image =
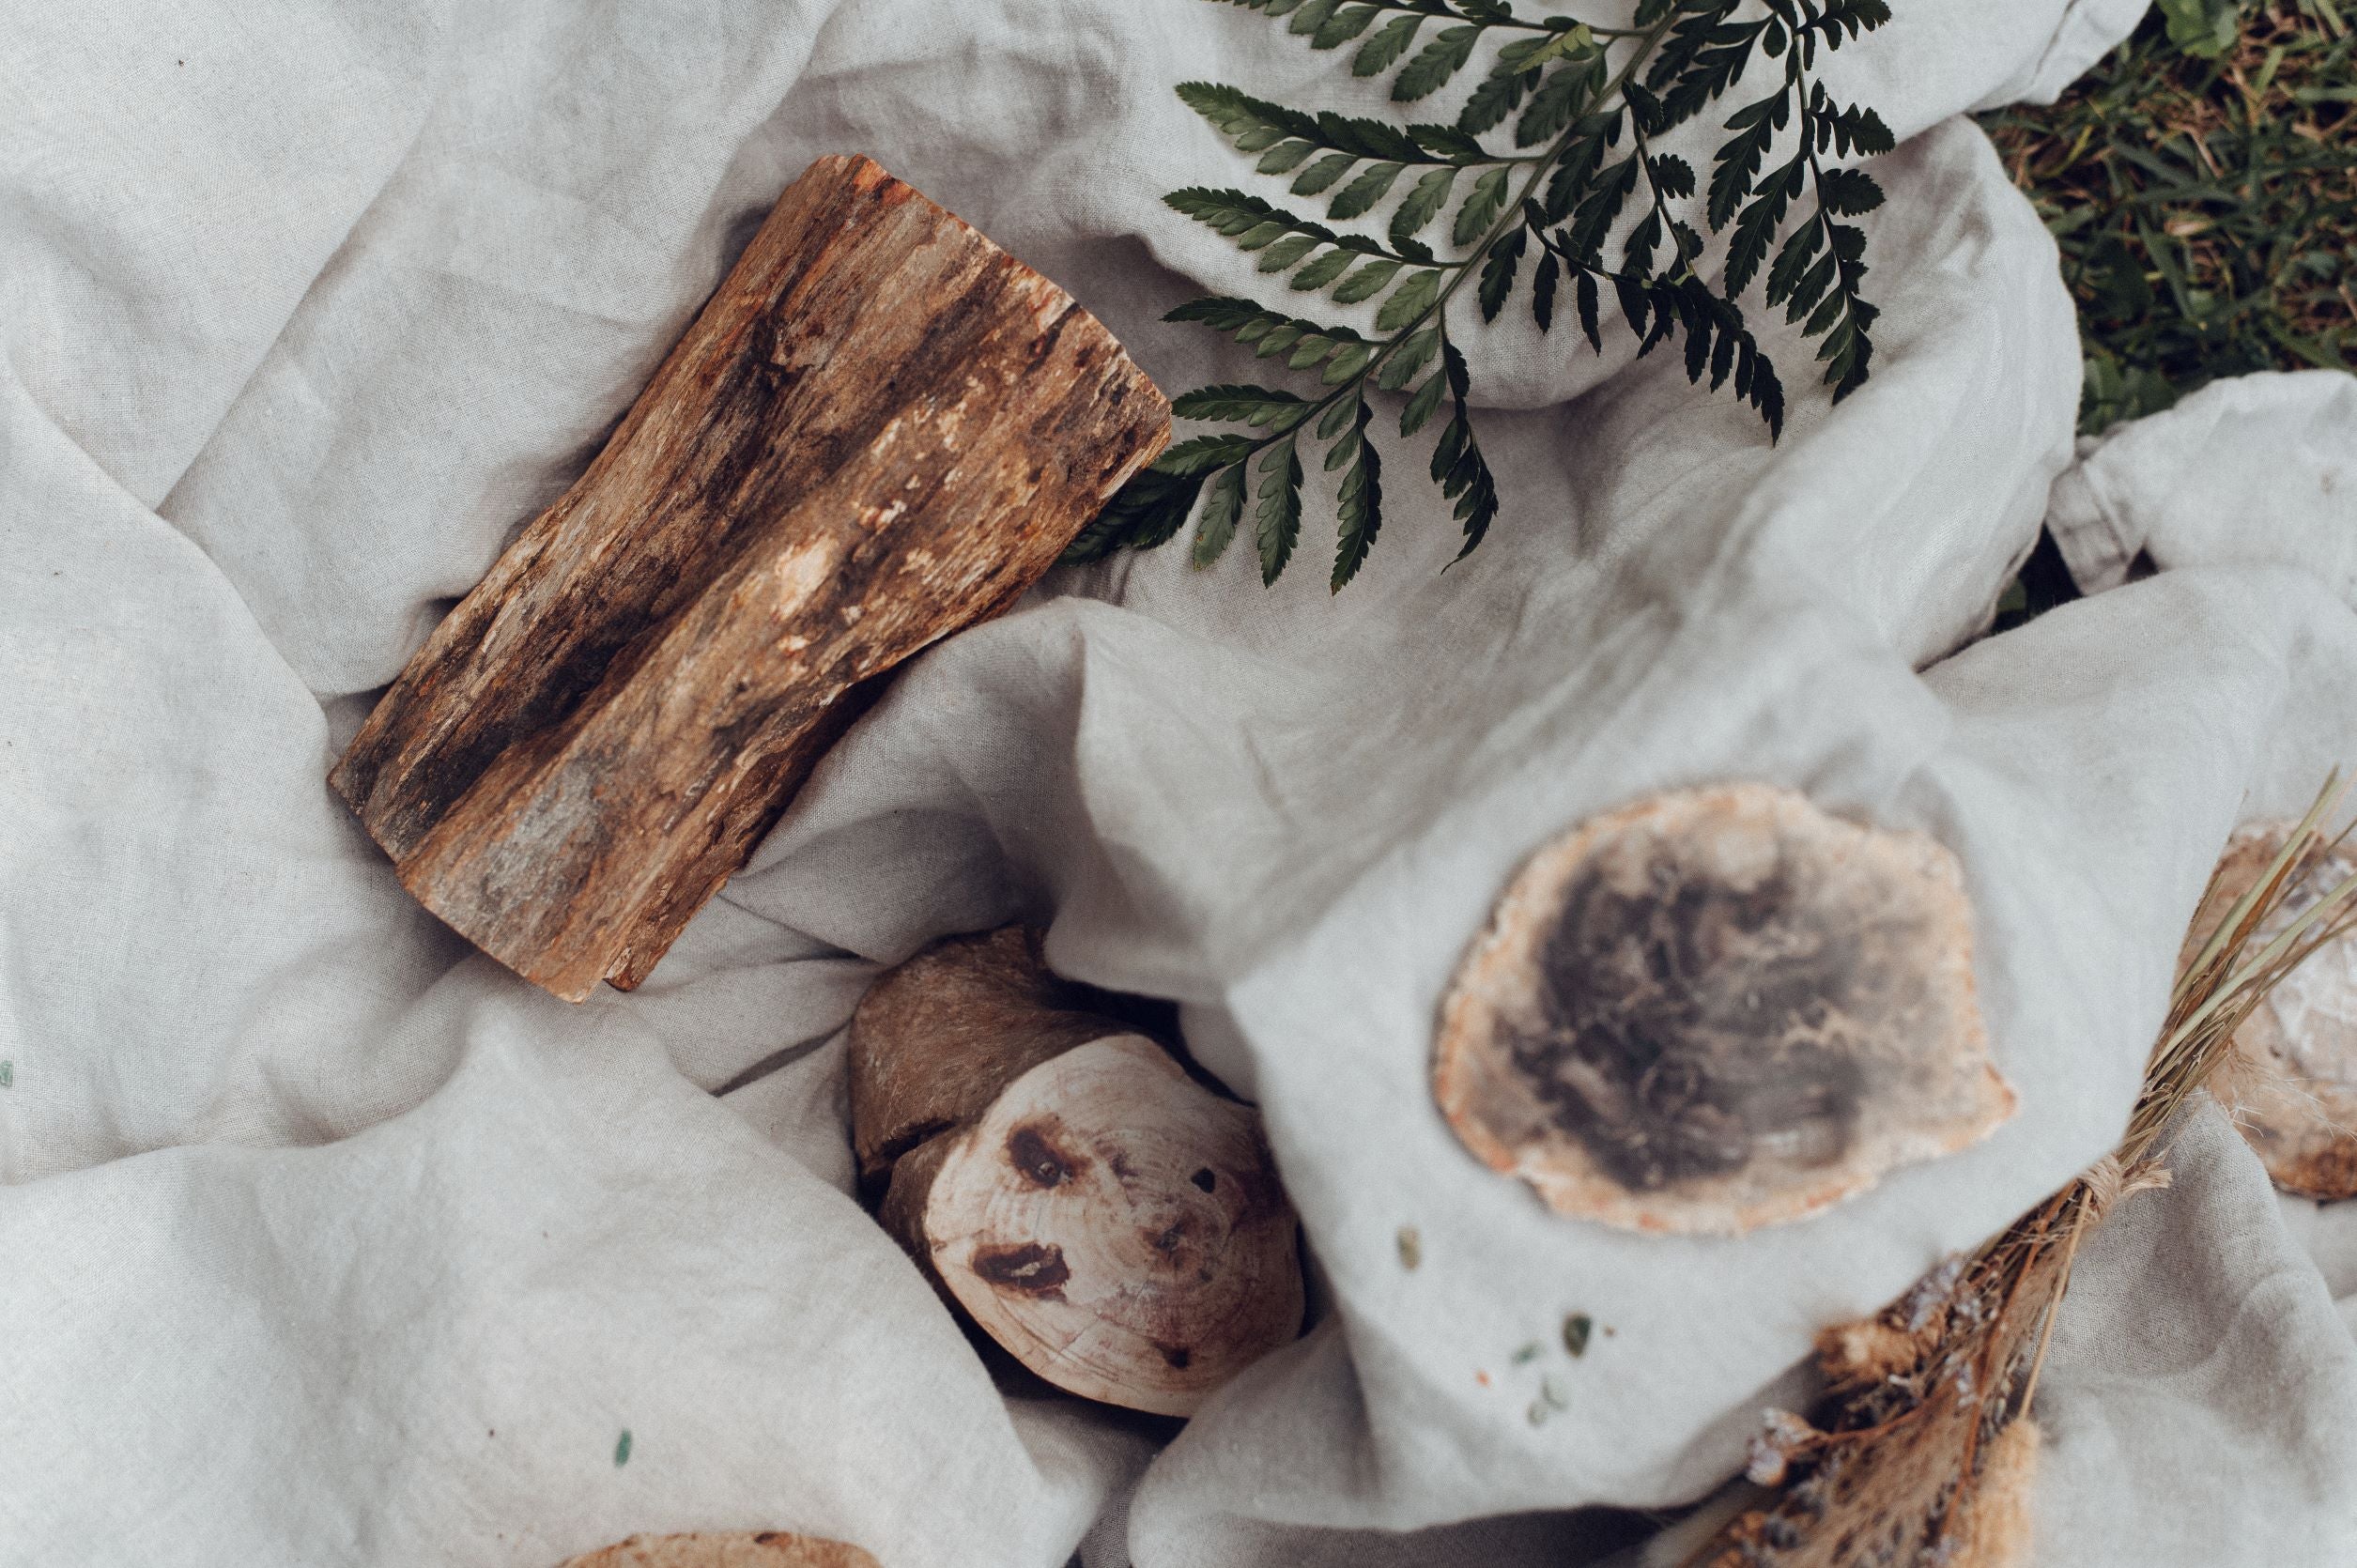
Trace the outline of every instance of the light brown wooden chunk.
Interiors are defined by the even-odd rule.
[[[1589,821],[1537,852],[1510,884],[1445,1000],[1436,1057],[1435,1097],[1461,1141],[1491,1168],[1521,1176],[1558,1212],[1643,1231],[1732,1233],[1804,1217],[1872,1184],[1891,1168],[1960,1150],[2010,1116],[2015,1098],[1991,1063],[1973,989],[1971,913],[1954,855],[1927,836],[1862,828],[1826,815],[1793,791],[1740,784],[1662,794]]]
[[[558,1568],[879,1568],[876,1559],[857,1546],[775,1531],[638,1536],[568,1560]]]
[[[330,777],[423,903],[496,959],[559,995],[578,1001],[603,976],[626,989],[642,980],[687,920],[744,860],[885,673],[940,637],[1008,608],[1168,435],[1168,405],[1101,325],[1053,284],[865,158],[822,158],[786,193],[582,479],[524,531],[408,665]]]
[[[1086,1041],[1122,1031],[1122,1024],[1087,1009],[1080,992],[1047,970],[1035,929],[1010,925],[994,931],[942,939],[881,976],[855,1008],[851,1032],[851,1086],[855,1153],[862,1180],[878,1192],[900,1157],[939,1134],[973,1121],[1009,1083],[1033,1067]]]
[[[2235,1032],[2232,1051],[2211,1084],[2213,1092],[2281,1190],[2322,1201],[2357,1197],[2357,936],[2345,935],[2327,944],[2280,980]],[[2245,828],[2233,836],[2189,935],[2180,964],[2196,955],[2227,911],[2268,870],[2293,824],[2269,823]],[[2357,869],[2357,852],[2345,848],[2322,860],[2258,928],[2249,947],[2255,954],[2307,905]]]
[[[1299,1336],[1304,1303],[1295,1221],[1253,1112],[1197,1084],[1163,1047],[1111,1017],[1078,1009],[1082,993],[1045,972],[1036,932],[1011,928],[986,936],[948,938],[880,979],[855,1017],[851,1045],[855,1144],[870,1191],[885,1189],[879,1217],[952,1301],[1015,1359],[1057,1387],[1092,1399],[1166,1415],[1190,1415],[1211,1391],[1256,1359]]]

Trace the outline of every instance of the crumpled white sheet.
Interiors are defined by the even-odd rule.
[[[331,756],[439,611],[579,468],[784,182],[819,152],[866,149],[1071,288],[1172,388],[1238,366],[1161,309],[1239,278],[1235,257],[1158,203],[1166,188],[1251,177],[1167,91],[1189,77],[1321,96],[1348,79],[1256,16],[1178,1],[439,7],[18,7],[0,72],[0,1562],[542,1564],[634,1530],[784,1527],[856,1541],[899,1564],[1058,1564],[1089,1530],[1090,1565],[1563,1560],[1615,1539],[1577,1504],[1673,1504],[1715,1483],[1823,1322],[1869,1310],[2091,1161],[2118,1131],[2202,876],[2237,819],[2294,809],[2357,737],[2357,622],[2297,549],[2272,565],[2186,563],[1915,673],[1981,626],[2070,456],[2077,346],[2047,240],[1960,109],[2058,90],[2141,12],[2116,0],[1912,7],[1830,71],[1913,139],[1879,168],[1892,201],[1873,221],[1876,377],[1831,412],[1787,346],[1794,419],[1780,446],[1658,358],[1635,365],[1505,325],[1466,333],[1507,511],[1482,552],[1442,576],[1453,532],[1402,451],[1383,544],[1348,592],[1329,600],[1315,550],[1268,593],[1240,556],[1195,575],[1173,550],[1057,577],[1022,612],[919,660],[639,992],[567,1008],[525,988],[416,910],[320,782]],[[1725,776],[1765,777],[1958,849],[1980,913],[1983,1005],[2023,1113],[1990,1141],[1806,1223],[1729,1241],[1640,1239],[1555,1220],[1459,1151],[1430,1110],[1425,1068],[1438,988],[1515,860],[1564,823],[1642,791]],[[1178,999],[1197,1053],[1261,1101],[1335,1309],[1178,1435],[1064,1402],[1002,1401],[914,1270],[847,1200],[839,1026],[870,974],[934,934],[1021,915],[1053,919],[1051,953],[1077,976]],[[1534,1428],[1510,1352],[1579,1309],[1612,1329],[1566,1376],[1572,1412]],[[2065,1437],[2048,1511],[2099,1510],[2137,1483],[2119,1460]],[[2357,1526],[2259,1447],[2236,1499],[2345,1531]],[[2303,1323],[2238,1350],[2274,1391],[2336,1354]],[[2056,1401],[2119,1397],[2057,1352]],[[2269,438],[2255,421],[2215,429],[2220,462]],[[2288,500],[2249,527],[2326,537]],[[2186,1409],[2239,1393],[2232,1381],[2170,1385]],[[1400,1269],[1400,1224],[1421,1228],[1425,1267]],[[2155,506],[2118,464],[2112,507]],[[1434,1535],[1363,1534],[1517,1512]]]
[[[2204,1099],[2180,1120],[2165,1154],[2173,1183],[2161,1196],[2130,1199],[2085,1241],[2057,1322],[2038,1399],[2044,1436],[2037,1560],[2042,1563],[2136,1563],[2180,1568],[2214,1563],[2336,1564],[2351,1560],[2357,1520],[2357,1352],[2327,1284],[2280,1210],[2263,1168],[2215,1105]]]
[[[2203,1106],[2168,1150],[2174,1183],[2159,1202],[2133,1201],[2090,1238],[2059,1319],[2038,1411],[2048,1435],[2039,1560],[2197,1568],[2215,1562],[2340,1563],[2357,1559],[2357,1209],[2272,1191],[2263,1168],[2213,1106]],[[2357,608],[2357,377],[2306,371],[2219,380],[2168,410],[2080,443],[2080,458],[2055,484],[2047,526],[2092,608],[2130,606],[2176,581],[2242,575],[2266,585],[2286,566]],[[2357,728],[2357,694],[2346,684],[2310,690],[2274,716],[2277,739],[2258,756],[2246,817],[2292,817],[2319,757],[2346,771]],[[2299,621],[2284,602],[2261,596],[2243,610],[2253,620]],[[2134,567],[2160,575],[2113,593]]]
[[[2161,414],[2082,440],[2079,460],[2059,480],[2050,500],[2049,529],[2082,592],[2099,592],[2126,582],[2141,555],[2155,568],[2251,561],[2287,562],[2306,567],[2344,599],[2357,604],[2357,378],[2346,373],[2320,371],[2223,378]]]

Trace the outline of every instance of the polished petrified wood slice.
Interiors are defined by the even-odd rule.
[[[2235,1032],[2232,1051],[2211,1085],[2281,1190],[2319,1200],[2357,1198],[2357,935],[2343,935],[2326,944],[2277,983]],[[2267,872],[2293,825],[2287,822],[2249,826],[2234,835],[2192,928],[2181,962],[2198,953],[2228,909]],[[2299,911],[2357,870],[2357,852],[2346,846],[2320,859],[2254,934],[2254,951],[2277,936]]]
[[[705,1532],[655,1536],[638,1536],[568,1560],[558,1568],[879,1568],[875,1558],[856,1546],[777,1531],[753,1532]]]
[[[1186,1415],[1244,1365],[1299,1335],[1304,1302],[1294,1218],[1252,1111],[1196,1084],[1164,1049],[1118,1020],[1087,1010],[1083,996],[1045,970],[1036,931],[1013,927],[939,943],[879,980],[855,1016],[851,1042],[855,1144],[865,1185],[883,1193],[880,1218],[955,1304],[1015,1359],[1056,1386],[1089,1398],[1161,1414]]]
[[[1971,913],[1954,855],[1925,835],[1865,828],[1830,817],[1790,790],[1739,784],[1662,794],[1587,822],[1537,852],[1513,881],[1459,972],[1443,1007],[1435,1072],[1437,1100],[1462,1142],[1491,1168],[1521,1176],[1558,1212],[1639,1230],[1728,1233],[1803,1217],[1871,1184],[1893,1167],[1950,1153],[1977,1140],[2011,1115],[2014,1095],[1991,1064],[1974,992]]]
[[[690,916],[743,861],[880,676],[938,638],[1007,608],[1168,436],[1168,405],[1102,327],[1053,284],[865,158],[822,158],[789,190],[581,480],[523,532],[413,658],[333,770],[331,780],[425,906],[525,978],[578,1001],[603,976],[626,989],[643,978]]]

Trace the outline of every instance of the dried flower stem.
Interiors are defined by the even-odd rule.
[[[2319,948],[2357,930],[2357,874],[2340,881],[2261,944],[2258,933],[2351,831],[2328,834],[2357,783],[2332,777],[2255,885],[2236,900],[2180,976],[2125,1133],[2114,1153],[1957,1265],[1949,1264],[1868,1323],[1833,1329],[1819,1343],[1831,1391],[1797,1434],[1778,1434],[1774,1445],[1786,1462],[1778,1483],[1680,1561],[1694,1568],[1837,1568],[1866,1549],[1962,1549],[1992,1444],[2027,1415],[2082,1237],[2124,1195],[2165,1181],[2152,1175],[2153,1151],[2175,1116],[2226,1059],[2237,1029],[2288,975]]]

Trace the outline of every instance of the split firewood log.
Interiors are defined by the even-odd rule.
[[[1445,999],[1435,1065],[1436,1099],[1463,1144],[1493,1169],[1520,1176],[1558,1212],[1645,1231],[1730,1233],[1804,1217],[1870,1185],[1893,1167],[1954,1152],[1983,1136],[2013,1112],[2014,1094],[1991,1063],[1974,991],[1971,913],[1955,856],[1929,837],[1845,823],[1789,790],[1740,784],[1661,794],[1589,821],[1541,849],[1510,884]]]
[[[2324,1201],[2357,1197],[2357,933],[2330,939],[2274,986],[2235,1030],[2232,1046],[2211,1087],[2282,1191]],[[2184,946],[2180,969],[2194,959],[2235,902],[2268,873],[2294,826],[2287,822],[2248,826],[2231,838]],[[2280,935],[2299,907],[2357,872],[2357,851],[2345,845],[2317,857],[2294,881],[2291,901],[2256,930],[2255,944],[2262,945]]]
[[[864,1549],[840,1543],[777,1531],[640,1535],[568,1560],[558,1568],[879,1568],[876,1560]]]
[[[788,191],[581,480],[523,532],[408,663],[330,777],[424,904],[493,957],[555,994],[578,1001],[602,977],[633,988],[771,825],[823,752],[891,669],[940,637],[1008,608],[1169,434],[1169,406],[1104,329],[1058,288],[865,158],[821,158]]]
[[[864,1186],[881,1196],[880,1219],[957,1308],[1019,1361],[1055,1386],[1088,1398],[1163,1415],[1190,1415],[1221,1382],[1301,1332],[1304,1299],[1294,1218],[1252,1111],[1198,1084],[1166,1050],[1047,971],[1036,930],[1011,928],[941,941],[884,976],[858,1006],[850,1036],[854,1145]]]

